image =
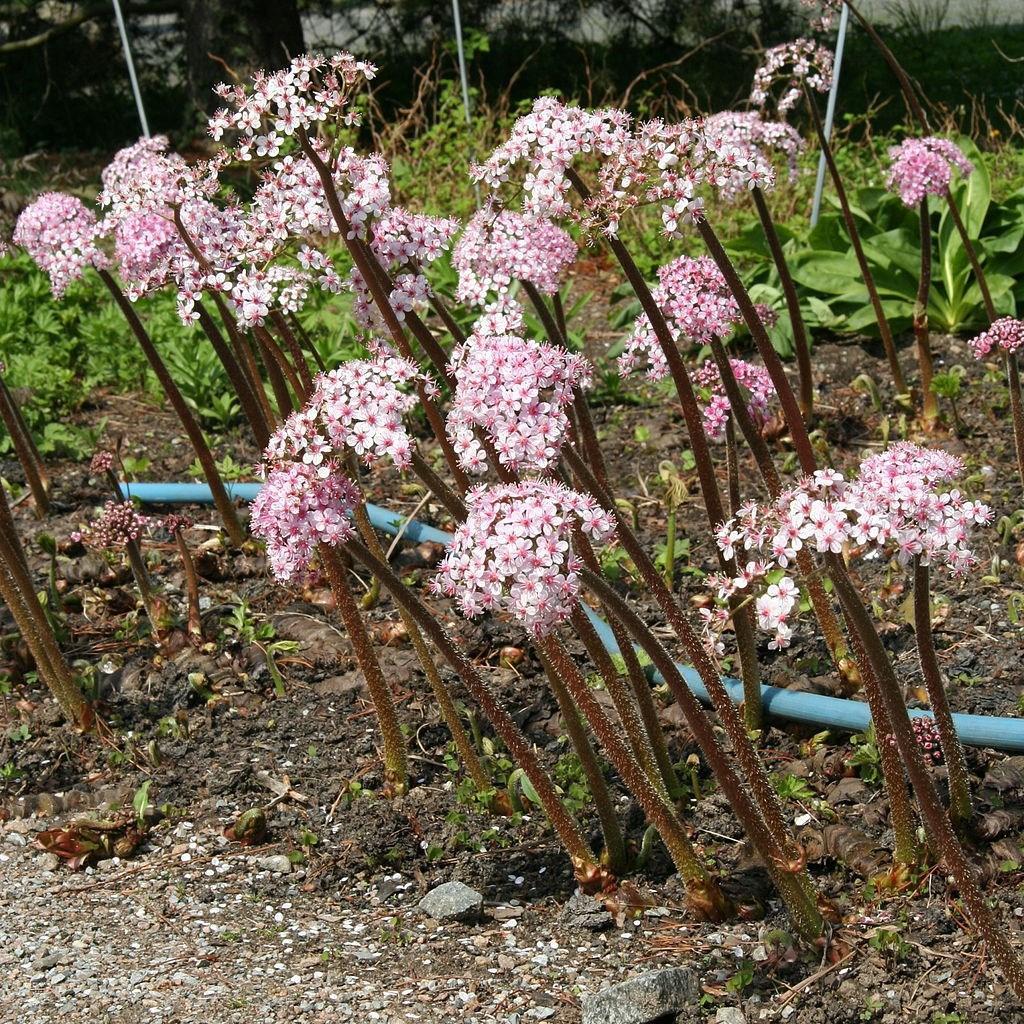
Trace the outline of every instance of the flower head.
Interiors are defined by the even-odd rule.
[[[270,439],[265,455],[267,461],[275,464],[283,460],[299,459],[320,477],[333,473],[335,452],[347,447],[367,465],[382,457],[390,457],[399,468],[408,467],[414,445],[401,419],[416,405],[417,397],[402,390],[422,377],[415,364],[396,356],[381,354],[371,359],[351,360],[331,371],[317,376],[313,395],[301,410],[292,414]]]
[[[949,186],[954,168],[958,169],[962,175],[969,176],[973,171],[973,165],[951,140],[935,137],[905,139],[899,146],[890,149],[889,154],[892,161],[888,177],[888,186],[898,193],[904,204],[909,207],[916,206],[926,195],[943,195]]]
[[[88,267],[103,268],[108,261],[96,244],[98,229],[96,217],[79,198],[63,193],[49,192],[41,195],[20,213],[13,234],[13,241],[23,247],[36,264],[49,276],[53,295],[60,297],[71,282],[80,278]]]
[[[705,430],[711,440],[720,440],[724,437],[726,425],[731,409],[717,365],[712,360],[703,364],[694,375],[693,380],[698,390],[698,399],[702,407]],[[729,359],[734,377],[746,396],[747,411],[757,427],[763,425],[768,419],[770,402],[776,395],[775,387],[767,370],[762,366],[737,359]]]
[[[121,549],[140,538],[144,530],[150,526],[150,519],[139,514],[131,501],[118,502],[110,501],[105,504],[99,516],[83,530],[75,534],[75,538],[93,547],[100,549]]]
[[[816,43],[810,38],[801,38],[773,47],[766,51],[762,64],[755,72],[750,100],[754,107],[761,109],[766,106],[777,83],[784,83],[783,90],[775,103],[778,116],[783,117],[796,105],[802,93],[801,87],[805,83],[810,89],[820,92],[827,92],[831,86],[834,57],[830,50]]]
[[[595,541],[607,541],[614,531],[613,519],[590,496],[579,494],[558,483],[534,480],[521,483],[477,488],[467,496],[468,516],[458,529],[447,554],[431,584],[435,591],[455,599],[464,615],[472,617],[491,611],[508,612],[536,636],[543,636],[570,616],[578,601],[580,562],[572,550],[572,534],[578,528]]]
[[[484,452],[474,432],[480,428],[493,444],[501,464],[515,470],[545,470],[555,461],[570,423],[564,408],[572,401],[574,388],[590,386],[590,366],[585,358],[556,346],[511,335],[473,335],[452,354],[451,366],[457,382],[446,430],[463,465],[471,472],[481,471],[486,465]]]
[[[687,339],[698,346],[706,344],[713,338],[727,337],[741,317],[739,307],[721,272],[710,257],[693,258],[683,255],[658,270],[659,284],[653,294],[673,334]],[[667,376],[668,366],[647,314],[641,314],[635,322],[633,330],[618,361],[619,373],[625,376],[644,360],[648,363],[648,377],[656,380]]]
[[[506,307],[512,286],[517,281],[529,282],[542,294],[553,294],[558,291],[566,270],[577,257],[577,246],[568,233],[548,219],[507,210],[499,211],[485,208],[477,212],[467,225],[453,252],[452,261],[460,276],[456,296],[460,301],[483,307],[493,301],[497,307]]]
[[[969,342],[970,348],[977,359],[987,358],[991,352],[997,349],[1009,353],[1015,353],[1024,346],[1024,320],[1007,317],[1002,317],[993,322],[988,329]]]
[[[328,120],[337,120],[346,125],[358,125],[358,115],[351,107],[352,96],[361,85],[375,77],[376,68],[372,63],[356,60],[350,53],[338,52],[329,56],[319,53],[303,54],[292,60],[288,67],[269,73],[261,71],[255,75],[248,90],[241,85],[218,85],[215,91],[226,106],[218,110],[209,121],[209,133],[213,139],[220,140],[226,131],[237,133],[235,153],[240,159],[272,158],[277,156],[285,139],[299,132],[313,132],[319,124]]]
[[[746,153],[745,164],[752,166],[758,163],[770,164],[771,154],[778,153],[785,158],[790,181],[795,181],[797,176],[797,159],[806,144],[799,132],[786,122],[765,120],[758,111],[725,111],[707,117],[704,122],[705,131],[716,148],[723,149],[728,146],[741,153]],[[743,176],[735,177],[728,174],[726,166],[720,173],[719,193],[726,199],[735,199],[745,191],[747,186]]]
[[[945,566],[955,575],[962,575],[978,561],[969,545],[972,526],[989,522],[993,514],[988,506],[965,498],[959,490],[943,486],[957,478],[963,467],[959,459],[942,451],[902,442],[863,461],[856,476],[849,481],[833,470],[821,470],[781,494],[777,500],[765,507],[751,503],[740,510],[738,515],[719,527],[716,539],[723,554],[740,562],[747,557],[746,569],[732,579],[720,581],[719,596],[724,599],[739,589],[749,593],[764,589],[756,604],[761,625],[775,631],[777,647],[789,643],[786,618],[795,605],[777,592],[763,586],[774,569],[787,570],[802,549],[835,555],[847,549],[861,552],[867,557],[886,555],[907,566],[919,558],[924,564]],[[772,586],[780,585],[774,574]]]
[[[330,464],[325,475],[306,463],[288,462],[276,466],[270,470],[252,506],[251,525],[253,535],[265,541],[272,571],[278,580],[287,581],[300,577],[309,569],[319,544],[335,546],[343,543],[353,535],[352,512],[361,500],[357,489],[341,472],[336,464]]]

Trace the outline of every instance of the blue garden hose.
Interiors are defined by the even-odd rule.
[[[863,702],[761,685],[765,712],[775,718],[815,727],[855,732],[864,732],[870,723],[869,707]],[[968,746],[992,748],[1012,753],[1024,753],[1024,719],[964,714],[953,714],[956,730],[962,742]],[[204,484],[162,483],[121,483],[122,494],[146,504],[213,504],[210,489]],[[425,542],[450,543],[451,534],[379,506],[367,504],[369,519],[377,529],[395,536],[401,529],[404,538],[416,543]],[[619,650],[610,626],[588,607],[587,612],[605,647],[614,654]],[[709,696],[696,671],[690,666],[679,664],[679,668],[692,691],[705,704],[710,704]],[[232,499],[251,501],[259,491],[260,484],[225,484]],[[743,701],[743,687],[739,680],[724,676],[723,682],[731,698],[738,704]],[[931,717],[930,712],[911,709],[911,716]],[[652,678],[658,683],[663,682],[661,675],[653,671]]]

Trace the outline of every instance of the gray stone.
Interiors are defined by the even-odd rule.
[[[292,868],[292,864],[288,857],[283,855],[273,855],[262,857],[257,860],[257,865],[260,870],[270,871],[277,874],[288,874]]]
[[[722,1007],[717,1010],[714,1020],[714,1024],[746,1024],[746,1018],[743,1012],[739,1009],[735,1007]]]
[[[54,853],[45,853],[36,859],[41,871],[55,871],[59,866],[60,860]]]
[[[578,890],[565,904],[559,915],[559,919],[565,926],[595,932],[603,931],[612,927],[614,922],[611,914],[593,897]]]
[[[483,895],[459,881],[451,881],[440,885],[431,890],[418,904],[419,908],[435,920],[440,921],[453,920],[457,921],[476,920],[480,915],[483,904]]]
[[[12,846],[23,847],[27,845],[27,841],[25,836],[17,832],[11,832],[7,834],[6,839],[7,844]]]
[[[620,984],[597,993],[584,995],[582,999],[582,1024],[650,1024],[662,1017],[692,1007],[696,1009],[699,992],[697,978],[691,970],[684,968],[666,968],[645,973]]]

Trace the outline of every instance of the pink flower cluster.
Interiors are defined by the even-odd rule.
[[[413,444],[401,418],[415,407],[418,398],[401,390],[421,379],[420,371],[413,363],[396,356],[383,354],[371,359],[351,360],[316,378],[314,392],[305,406],[287,419],[271,438],[265,452],[266,461],[273,464],[292,459],[299,460],[322,478],[333,471],[335,454],[346,447],[368,465],[381,457],[390,457],[400,469],[409,466]]]
[[[816,10],[816,15],[810,19],[810,27],[815,31],[826,31],[831,28],[843,5],[843,0],[801,0],[801,5]]]
[[[515,281],[531,283],[540,293],[550,295],[558,291],[566,271],[576,258],[578,249],[570,235],[548,219],[507,210],[502,211],[486,208],[477,212],[469,222],[453,251],[452,262],[460,276],[456,296],[460,301],[483,307],[493,300],[498,307],[506,306]]]
[[[81,277],[88,267],[104,268],[108,261],[97,245],[98,227],[95,215],[76,197],[64,193],[48,192],[42,194],[19,214],[12,237],[14,242],[24,248],[33,261],[49,276],[52,293],[59,298],[71,283]]]
[[[139,212],[128,214],[117,225],[115,231],[115,255],[120,275],[125,285],[126,294],[134,301],[148,292],[164,286],[171,278],[173,257],[180,256],[184,247],[169,212]]]
[[[706,344],[713,338],[725,338],[741,318],[739,308],[719,269],[709,256],[694,258],[682,256],[658,269],[659,284],[654,290],[653,295],[674,335],[681,336],[698,345]],[[619,375],[626,376],[644,360],[648,363],[647,376],[656,381],[668,375],[668,366],[651,324],[645,313],[636,318],[633,330],[618,361]]]
[[[194,520],[187,514],[183,513],[171,513],[164,518],[161,524],[164,530],[173,535],[191,528],[194,524]]]
[[[973,165],[951,140],[935,137],[905,139],[899,146],[890,149],[889,154],[892,161],[888,177],[889,188],[897,192],[905,205],[909,207],[915,206],[928,195],[943,195],[949,186],[954,168],[958,169],[962,175],[969,176],[973,171]]]
[[[941,737],[938,727],[933,718],[924,716],[913,716],[912,725],[914,737],[924,756],[926,761],[934,765],[940,765],[944,763],[944,756],[941,744]]]
[[[193,199],[210,199],[216,194],[218,187],[217,173],[224,160],[202,161],[190,165],[178,154],[170,151],[168,137],[160,135],[148,139],[142,138],[132,145],[119,151],[101,174],[103,186],[99,198],[99,205],[107,210],[105,231],[112,229],[130,214],[144,212],[164,212]]]
[[[731,406],[716,364],[711,359],[702,365],[692,377],[702,409],[705,429],[711,440],[722,440],[731,411]],[[746,395],[748,411],[756,426],[761,427],[768,419],[770,401],[777,396],[775,387],[767,370],[762,366],[738,359],[730,358],[729,363],[737,382]]]
[[[783,91],[776,103],[777,114],[782,117],[796,105],[802,94],[802,83],[819,92],[827,92],[831,86],[834,59],[832,51],[808,38],[802,38],[770,48],[766,51],[762,65],[755,72],[750,100],[752,105],[760,109],[766,106],[774,88],[780,81],[785,83]]]
[[[287,67],[270,74],[261,71],[253,77],[252,86],[248,93],[242,85],[218,85],[214,91],[227,106],[218,110],[209,121],[209,133],[214,140],[220,140],[227,130],[239,133],[236,156],[244,160],[277,157],[285,138],[300,132],[306,132],[329,119],[340,119],[344,125],[358,124],[358,115],[348,108],[355,88],[375,77],[376,67],[370,63],[356,60],[350,53],[338,52],[327,57],[319,53],[299,55]]]
[[[779,153],[785,158],[790,181],[795,181],[797,174],[797,160],[805,145],[804,140],[798,131],[786,122],[764,120],[758,111],[725,111],[707,117],[704,122],[705,131],[717,150],[730,146],[739,151],[750,150],[749,160],[752,165],[757,161],[769,162],[769,153]],[[744,181],[726,177],[719,191],[724,198],[731,200],[737,198],[747,188]]]
[[[968,500],[956,489],[943,490],[941,485],[956,478],[963,469],[960,459],[946,453],[904,441],[862,461],[857,477],[848,482],[836,471],[821,470],[784,493],[771,505],[747,504],[735,518],[720,525],[715,539],[726,558],[749,558],[735,579],[715,579],[721,599],[739,591],[751,593],[769,584],[755,601],[760,625],[774,633],[773,647],[786,647],[792,631],[786,622],[795,604],[795,585],[783,574],[803,548],[820,553],[841,553],[845,547],[859,548],[867,556],[890,555],[905,567],[919,556],[924,563],[945,565],[954,575],[962,575],[977,561],[968,543],[971,526],[991,522],[991,508],[979,502]]]
[[[334,462],[320,469],[304,463],[288,462],[274,467],[268,474],[252,506],[250,525],[253,535],[265,541],[272,571],[277,579],[285,582],[302,576],[308,571],[319,544],[334,546],[341,544],[353,536],[352,511],[362,502],[358,490]]]
[[[114,456],[112,452],[104,450],[98,450],[93,455],[90,462],[90,474],[98,476],[113,470],[114,465]]]
[[[557,346],[510,335],[489,336],[473,335],[453,353],[450,365],[457,383],[446,425],[447,432],[460,461],[469,472],[482,472],[486,467],[486,455],[474,432],[480,428],[493,444],[502,465],[514,470],[544,470],[554,464],[570,423],[565,408],[572,400],[574,389],[590,387],[591,369],[587,359]]]
[[[445,252],[458,228],[457,220],[413,213],[401,207],[393,207],[381,212],[373,224],[370,233],[370,249],[381,265],[391,274],[394,285],[389,297],[390,304],[400,322],[411,311],[427,302],[433,293],[424,269]],[[359,271],[354,268],[350,272],[350,280],[356,293],[355,314],[358,321],[368,327],[381,327],[382,319]]]
[[[1012,354],[1024,348],[1024,320],[1007,317],[1002,317],[993,322],[988,329],[969,342],[972,352],[977,359],[985,359],[996,349]]]
[[[565,196],[570,187],[566,172],[578,156],[591,153],[606,157],[612,156],[620,150],[628,135],[629,115],[613,109],[589,110],[565,104],[553,97],[538,97],[529,113],[517,119],[507,140],[494,150],[484,163],[471,166],[471,176],[494,190],[511,179],[513,169],[520,163],[528,164],[524,182],[524,206],[528,212],[540,217],[561,216],[569,213],[571,208]]]
[[[555,482],[533,480],[515,484],[476,488],[467,497],[468,516],[456,531],[453,541],[431,584],[436,592],[455,599],[464,615],[471,617],[498,610],[511,614],[535,636],[543,636],[571,616],[580,592],[579,560],[572,550],[573,531],[578,528],[595,541],[604,542],[614,534],[614,519],[600,508],[593,499]]]
[[[542,217],[577,216],[588,229],[598,223],[606,233],[617,234],[622,216],[639,205],[660,204],[666,234],[673,235],[700,211],[701,201],[696,191],[703,182],[736,188],[773,183],[773,169],[749,146],[737,147],[721,140],[709,140],[700,121],[692,120],[671,124],[658,120],[641,123],[633,128],[629,116],[618,110],[588,110],[566,105],[551,97],[538,98],[530,112],[516,121],[507,141],[497,148],[485,162],[472,168],[473,177],[496,191],[510,179],[516,164],[526,164],[523,186],[525,212]],[[568,197],[570,187],[569,170],[577,157],[586,155],[599,156],[598,188],[588,201],[585,215],[576,214]]]
[[[83,530],[72,533],[72,539],[81,541],[97,549],[124,549],[130,542],[138,540],[151,523],[150,519],[139,514],[131,501],[118,502],[110,501],[105,504],[99,516]]]

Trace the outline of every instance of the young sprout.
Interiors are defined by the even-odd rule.
[[[84,529],[73,534],[72,538],[100,550],[124,551],[134,578],[155,639],[158,644],[162,643],[168,626],[168,616],[165,602],[156,592],[142,554],[140,540],[143,534],[152,524],[150,519],[139,514],[131,501],[109,501],[103,507],[99,516],[87,525]]]

